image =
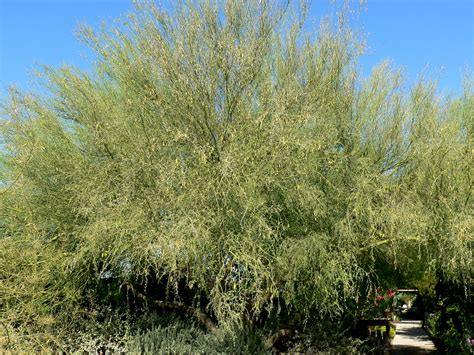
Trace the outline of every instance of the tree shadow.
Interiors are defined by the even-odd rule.
[[[400,337],[408,338],[413,341],[414,345],[404,344],[393,344],[389,352],[391,354],[440,354],[436,349],[426,349],[421,347],[421,344],[417,345],[416,343],[427,342],[431,342],[431,340],[424,330],[421,326],[419,321],[412,320],[414,321],[403,321],[403,325],[411,325],[413,326],[402,327],[404,326],[397,327],[396,334]]]

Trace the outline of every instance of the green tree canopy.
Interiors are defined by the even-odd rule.
[[[112,279],[123,293],[168,307],[189,309],[212,328],[241,327],[284,314],[292,322],[304,322],[317,317],[337,317],[364,298],[372,284],[394,286],[395,281],[417,286],[431,285],[436,273],[465,285],[472,283],[473,202],[472,195],[474,91],[472,78],[467,77],[464,93],[458,97],[439,97],[434,83],[422,79],[412,88],[405,87],[402,73],[385,62],[375,68],[369,78],[361,78],[358,62],[364,43],[348,25],[347,12],[343,11],[335,24],[326,19],[319,28],[306,34],[306,6],[269,1],[237,0],[229,1],[184,1],[167,11],[152,3],[138,3],[135,10],[114,27],[107,26],[98,32],[82,27],[81,39],[95,51],[93,71],[89,73],[70,66],[42,70],[45,94],[21,93],[13,89],[2,113],[1,133],[0,250],[0,320],[19,332],[61,334],[94,303],[109,302],[98,290]]]

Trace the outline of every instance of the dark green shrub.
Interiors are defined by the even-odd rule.
[[[474,315],[472,311],[472,296],[469,289],[464,287],[460,287],[454,283],[441,279],[436,287],[437,295],[436,302],[433,313],[429,320],[428,327],[439,348],[449,353],[472,354],[472,348],[469,340],[473,338],[473,333]]]

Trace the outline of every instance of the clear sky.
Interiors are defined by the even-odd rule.
[[[460,93],[463,68],[469,66],[474,72],[474,0],[368,0],[366,8],[359,21],[368,37],[368,51],[361,62],[364,73],[369,74],[372,66],[385,58],[390,58],[396,66],[404,67],[409,82],[413,82],[422,69],[428,67],[432,75],[441,74],[440,87],[442,91]],[[87,68],[89,64],[85,58],[87,51],[75,38],[74,33],[79,23],[87,23],[95,27],[102,21],[110,21],[132,9],[131,1],[127,0],[0,0],[0,97],[4,95],[6,88],[12,84],[24,89],[31,89],[31,73],[39,63],[58,66],[64,63],[76,65],[82,68]],[[311,15],[318,16],[328,8],[329,0],[313,0]]]

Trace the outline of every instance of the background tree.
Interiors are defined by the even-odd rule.
[[[364,45],[349,27],[344,10],[335,25],[326,20],[316,32],[305,33],[306,5],[265,1],[183,1],[167,12],[153,3],[139,3],[120,25],[95,32],[85,26],[80,38],[96,52],[92,74],[67,66],[43,71],[46,95],[12,92],[2,114],[2,185],[0,211],[0,317],[7,330],[25,342],[33,338],[40,344],[58,344],[76,330],[81,319],[93,320],[95,309],[129,307],[134,311],[145,305],[180,311],[195,317],[211,331],[260,330],[273,344],[283,334],[349,313],[352,320],[373,285],[395,286],[395,281],[433,287],[436,271],[453,283],[472,285],[472,136],[474,101],[471,79],[467,79],[463,96],[454,99],[437,97],[435,84],[421,80],[413,89],[405,90],[401,73],[382,62],[367,79],[359,78],[357,60]]]

